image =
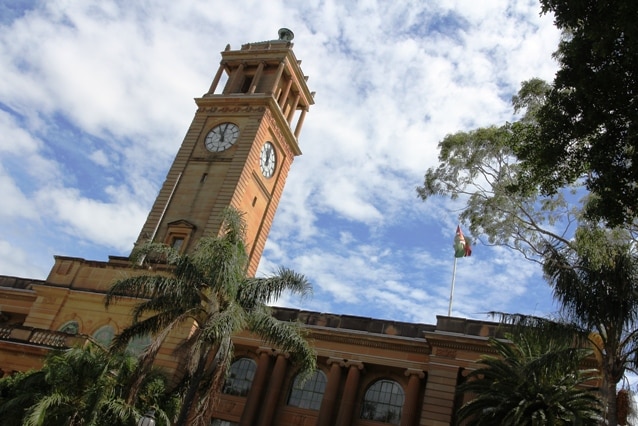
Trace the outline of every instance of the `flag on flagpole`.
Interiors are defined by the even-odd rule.
[[[467,257],[471,256],[472,251],[468,240],[467,242],[459,226],[457,226],[456,234],[454,240],[454,247],[455,257],[458,258],[463,257]]]

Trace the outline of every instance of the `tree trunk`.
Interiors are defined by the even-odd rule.
[[[611,375],[605,372],[603,387],[603,392],[605,393],[604,398],[607,405],[606,415],[607,421],[607,426],[618,426],[617,406],[616,391],[616,384],[609,376]]]
[[[203,376],[206,362],[206,355],[200,355],[196,369],[192,376],[179,413],[178,419],[175,426],[189,426],[188,420],[191,415],[191,410],[197,396],[199,385]]]

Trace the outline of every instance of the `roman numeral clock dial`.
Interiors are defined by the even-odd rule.
[[[238,126],[232,123],[226,122],[216,126],[207,134],[205,141],[205,145],[208,150],[212,152],[221,152],[231,147],[236,142],[239,135],[239,130]]]
[[[272,177],[275,169],[276,163],[276,153],[274,147],[271,142],[266,142],[263,146],[261,151],[260,158],[260,168],[262,173],[264,177],[268,178]]]

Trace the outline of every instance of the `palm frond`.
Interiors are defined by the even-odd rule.
[[[108,291],[104,301],[107,308],[113,303],[124,298],[149,298],[153,296],[159,288],[170,288],[175,285],[176,278],[169,276],[156,274],[154,275],[138,275],[121,279],[115,282]]]
[[[212,239],[201,239],[196,250],[191,256],[194,263],[203,276],[203,281],[208,287],[217,291],[223,291],[233,295],[238,285],[244,278],[248,259],[246,250],[243,243],[239,244],[223,237]]]
[[[71,400],[68,396],[58,392],[56,392],[46,395],[39,399],[39,401],[26,411],[24,423],[25,426],[42,426],[46,420],[53,417],[50,413],[53,409],[68,406],[71,404]]]
[[[147,367],[166,337],[189,319],[197,325],[177,347],[181,357],[187,361],[187,374],[183,379],[184,400],[177,422],[190,418],[205,419],[208,401],[214,400],[211,391],[201,388],[203,383],[216,383],[222,380],[230,362],[232,351],[231,336],[242,330],[248,329],[262,335],[265,340],[292,354],[293,361],[301,365],[303,371],[314,371],[316,358],[298,325],[279,323],[273,319],[266,304],[278,298],[285,291],[304,296],[310,293],[310,286],[305,277],[285,268],[280,268],[274,276],[261,279],[247,279],[245,275],[248,263],[248,256],[244,240],[246,227],[242,213],[233,208],[227,208],[223,214],[222,228],[219,235],[202,237],[192,252],[182,255],[164,246],[153,243],[142,244],[136,250],[134,259],[143,262],[163,262],[169,267],[163,272],[153,271],[117,281],[107,295],[106,305],[125,297],[138,297],[142,299],[132,310],[133,323],[113,339],[111,350],[121,350],[136,336],[152,335],[156,338],[141,357],[140,374],[146,374]],[[140,385],[137,379],[133,387]],[[198,395],[204,397],[197,402]]]
[[[509,340],[490,338],[489,344],[496,350],[498,356],[484,356],[478,361],[479,367],[468,374],[465,382],[457,388],[460,393],[472,392],[476,397],[462,406],[457,413],[459,420],[470,419],[469,424],[481,425],[486,424],[518,425],[571,424],[596,425],[600,419],[602,410],[595,390],[585,384],[599,373],[595,370],[581,368],[583,360],[590,354],[592,350],[571,347],[571,340],[556,339],[550,335],[543,335],[533,331],[528,325],[520,334],[508,333]]]
[[[589,336],[590,330],[572,322],[556,319],[547,318],[523,314],[515,314],[493,311],[488,313],[489,316],[496,319],[502,324],[502,328],[501,332],[504,334],[510,333],[519,334],[523,332],[530,333],[535,333],[541,336],[551,336],[556,341],[566,340],[575,344],[585,344]],[[550,340],[545,341],[550,342]]]
[[[248,279],[243,282],[239,289],[238,298],[239,302],[248,309],[259,304],[268,304],[278,299],[284,291],[288,291],[296,295],[303,297],[309,296],[312,292],[312,287],[305,276],[289,269],[281,266],[274,275],[266,278],[258,278]]]
[[[140,318],[146,317],[150,314],[155,316],[162,312],[161,318],[165,321],[170,321],[171,317],[183,316],[188,312],[192,315],[196,316],[201,299],[197,293],[192,293],[187,296],[180,298],[175,295],[158,295],[150,299],[140,302],[132,309],[133,323],[140,322]]]
[[[135,265],[162,263],[169,265],[175,265],[181,258],[179,251],[166,244],[151,241],[147,241],[136,246],[132,252],[130,258],[131,262]]]
[[[285,322],[275,319],[270,315],[261,311],[256,311],[251,316],[249,322],[249,330],[261,337],[263,340],[274,345],[281,350],[291,354],[291,360],[300,367],[301,374],[305,375],[310,374],[316,369],[316,355],[314,351],[311,347],[306,337],[306,333],[299,323],[291,322]]]
[[[245,328],[247,324],[247,320],[244,312],[239,305],[231,302],[223,311],[219,311],[212,314],[205,323],[201,327],[202,331],[201,339],[212,344],[218,344],[226,337],[231,336]]]

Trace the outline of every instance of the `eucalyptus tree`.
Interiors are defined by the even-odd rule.
[[[512,100],[515,111],[524,113],[519,121],[447,135],[439,144],[439,165],[426,170],[423,184],[417,188],[418,195],[425,201],[437,196],[446,197],[461,204],[459,219],[466,224],[473,236],[484,244],[506,246],[522,253],[526,258],[541,263],[546,244],[558,242],[569,245],[570,237],[578,223],[582,205],[576,186],[552,195],[544,195],[539,187],[528,183],[525,172],[517,156],[517,149],[524,141],[537,138],[536,113],[543,103],[550,86],[542,80],[533,79],[523,83],[519,92]]]
[[[591,349],[571,347],[568,340],[548,338],[541,330],[532,328],[507,336],[509,340],[490,338],[490,346],[496,351],[496,355],[485,355],[478,361],[479,367],[469,373],[464,383],[459,386],[459,393],[470,392],[473,398],[461,407],[457,414],[458,423],[466,425],[540,426],[579,425],[596,425],[600,423],[602,411],[592,382],[598,370],[582,368],[585,359],[591,353]]]
[[[186,361],[186,388],[177,425],[208,425],[216,393],[220,389],[233,355],[232,336],[246,329],[282,350],[290,353],[292,362],[298,365],[302,372],[310,373],[316,368],[316,356],[305,338],[303,329],[296,323],[278,321],[273,317],[267,304],[277,299],[285,291],[304,296],[311,291],[310,285],[304,276],[286,268],[281,268],[272,276],[264,278],[246,277],[247,255],[244,239],[246,225],[242,213],[233,208],[227,208],[224,212],[222,229],[219,235],[203,237],[191,253],[183,254],[166,245],[149,242],[137,248],[132,257],[134,263],[143,263],[144,268],[162,263],[168,270],[135,275],[117,281],[107,293],[106,306],[123,297],[142,298],[132,311],[132,324],[113,339],[112,350],[121,350],[135,337],[152,335],[153,341],[142,356],[144,365],[150,365],[164,342],[169,335],[177,336],[185,328],[189,330],[179,347],[182,359]]]
[[[424,201],[434,196],[445,196],[462,202],[460,217],[476,238],[488,244],[499,244],[518,250],[528,258],[543,265],[545,274],[563,311],[575,324],[571,331],[587,334],[593,331],[604,337],[600,352],[605,355],[602,369],[605,379],[608,421],[615,426],[615,390],[626,369],[634,367],[636,316],[634,263],[636,238],[634,224],[625,224],[624,229],[607,229],[603,223],[592,220],[586,213],[604,201],[600,194],[588,192],[587,181],[576,180],[574,185],[553,193],[545,190],[519,156],[523,149],[533,149],[542,135],[538,120],[551,87],[539,80],[531,80],[525,83],[513,101],[515,109],[526,111],[518,122],[449,135],[440,142],[439,167],[428,169],[423,185],[416,189]],[[607,262],[592,263],[592,259],[602,259]],[[575,284],[579,278],[584,281],[579,285]]]

